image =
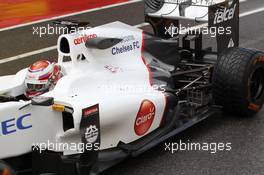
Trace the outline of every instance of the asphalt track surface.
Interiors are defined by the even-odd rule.
[[[210,143],[221,142],[225,143],[232,142],[232,151],[223,151],[212,154],[207,151],[179,151],[173,154],[165,150],[165,143],[163,143],[136,158],[130,158],[108,170],[103,174],[108,175],[153,175],[159,174],[174,175],[174,174],[185,175],[264,175],[264,108],[261,113],[252,118],[244,118],[221,114],[214,115],[193,127],[170,139],[166,143],[177,143],[181,142],[203,143],[205,142]],[[57,36],[53,35],[40,38],[32,34],[33,31],[32,26],[46,26],[47,22],[38,24],[0,32],[0,60],[36,50],[52,46],[56,44]],[[89,21],[92,27],[118,20],[131,25],[136,25],[144,22],[143,9],[144,9],[143,2],[138,2],[131,4],[125,5],[78,15],[70,17],[70,19]],[[240,21],[240,42],[242,47],[249,47],[264,50],[264,11],[243,17]],[[18,60],[0,64],[0,75],[12,74],[24,67],[37,60],[44,58],[51,58],[56,60],[57,54],[56,50],[50,51],[27,57]],[[249,0],[241,4],[241,13],[264,7],[264,0]],[[149,30],[149,26],[144,29]]]
[[[0,28],[9,27],[16,25],[23,25],[28,22],[40,20],[59,16],[71,13],[78,12],[89,9],[92,9],[113,4],[128,1],[126,0],[76,0],[72,1],[58,0],[49,1],[51,0],[12,0],[14,1],[6,0],[1,0],[0,7],[1,11],[0,18]]]

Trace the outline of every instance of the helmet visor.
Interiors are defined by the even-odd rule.
[[[33,84],[27,83],[27,87],[28,91],[37,92],[42,92],[47,90],[48,89],[48,85],[46,84]]]

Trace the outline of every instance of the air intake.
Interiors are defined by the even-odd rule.
[[[69,42],[67,38],[63,37],[62,39],[61,37],[59,48],[61,52],[65,54],[69,54],[70,52],[70,47]]]

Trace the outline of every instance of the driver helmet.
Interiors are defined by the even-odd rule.
[[[59,66],[46,60],[42,60],[36,62],[29,67],[26,75],[25,84],[26,88],[25,95],[28,98],[32,98],[47,92],[53,89],[61,76],[61,70]]]

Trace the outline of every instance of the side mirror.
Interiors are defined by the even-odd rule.
[[[32,105],[41,106],[50,106],[54,104],[54,98],[52,97],[47,97],[37,96],[39,97],[35,97],[31,99],[31,103]]]
[[[121,42],[123,39],[116,38],[112,38],[98,37],[99,38],[94,38],[90,40],[86,41],[85,46],[88,48],[92,48],[101,49],[101,50],[110,48]]]
[[[19,100],[15,97],[7,95],[1,95],[0,93],[0,103],[13,101],[17,101]]]

